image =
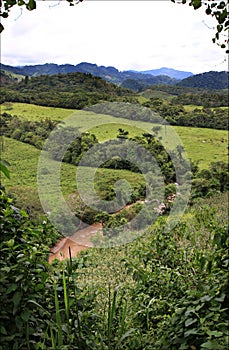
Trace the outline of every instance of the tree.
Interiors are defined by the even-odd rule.
[[[207,15],[211,15],[215,19],[217,23],[216,28],[216,32],[213,42],[221,46],[221,48],[225,49],[229,42],[227,32],[229,28],[229,22],[228,17],[229,13],[228,8],[229,0],[222,1],[216,0],[204,0],[206,1],[198,0],[171,0],[172,2],[180,4],[185,4],[187,3],[191,6],[196,10],[202,7],[205,7],[205,11]],[[25,8],[30,11],[36,9],[36,4],[37,0],[0,0],[0,17],[7,18],[11,9],[15,6],[21,7],[21,9]],[[85,0],[66,0],[70,6],[73,6]],[[2,32],[4,28],[2,24],[0,24],[0,32]],[[225,53],[229,53],[228,48]]]
[[[216,43],[224,49],[227,47],[226,52],[227,53],[229,53],[228,46],[229,41],[228,38],[229,21],[228,17],[229,13],[228,9],[229,1],[227,0],[223,1],[207,0],[209,1],[195,0],[171,0],[172,2],[180,4],[184,4],[188,3],[191,6],[196,10],[202,7],[206,8],[205,9],[205,14],[210,15],[216,20],[217,24],[215,29],[216,29],[215,37],[212,39],[214,43]]]

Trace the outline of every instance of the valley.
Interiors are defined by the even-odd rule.
[[[226,350],[228,341],[227,319],[228,291],[228,238],[227,223],[228,201],[228,159],[227,126],[228,112],[227,91],[190,86],[190,80],[186,81],[187,85],[150,85],[152,81],[126,81],[128,89],[120,86],[119,73],[111,69],[116,85],[84,72],[50,75],[32,77],[11,81],[16,77],[9,75],[4,84],[1,99],[1,137],[2,159],[8,162],[9,178],[2,173],[0,202],[1,210],[1,277],[2,285],[0,291],[2,298],[4,324],[1,328],[4,349],[53,349],[144,350],[209,349]],[[201,75],[201,84],[209,84],[210,75]],[[59,190],[65,206],[58,206]],[[190,78],[198,82],[200,78],[190,74]],[[58,68],[47,65],[46,69]],[[89,65],[81,65],[82,70]],[[21,70],[10,73],[18,74]]]

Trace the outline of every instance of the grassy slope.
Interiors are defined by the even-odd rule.
[[[37,172],[38,160],[40,152],[39,150],[32,146],[12,139],[5,138],[4,143],[3,159],[6,159],[11,165],[10,167],[11,179],[3,178],[3,184],[6,188],[17,196],[20,204],[25,208],[27,206],[32,206],[36,213],[42,211],[38,197],[37,188]],[[142,174],[131,173],[130,171],[122,170],[98,169],[95,178],[95,182],[105,181],[107,183],[111,183],[115,180],[125,178],[130,184],[133,185],[142,181]],[[62,163],[61,181],[62,189],[64,195],[68,195],[76,192],[76,167],[70,164]],[[91,168],[86,168],[87,177],[94,170]]]
[[[108,289],[110,285],[113,287],[125,285],[125,291],[127,298],[130,289],[134,282],[125,266],[123,259],[133,261],[138,267],[139,261],[135,252],[148,251],[151,244],[153,229],[149,229],[148,232],[137,240],[125,245],[107,249],[92,249],[87,251],[87,258],[88,268],[86,268],[82,271],[79,280],[79,284],[85,289],[92,285],[95,289],[99,291],[98,302],[102,309],[105,301],[104,295],[108,295]],[[189,208],[180,221],[189,228],[186,234],[193,238],[193,241],[200,245],[205,243],[206,245],[203,249],[207,250],[206,237],[201,235],[203,234],[194,220],[196,210],[205,210],[206,208],[210,208],[216,212],[215,220],[223,225],[227,225],[228,201],[228,196],[227,193],[217,194],[210,198],[198,200],[200,201],[195,204],[193,208]],[[85,251],[80,254],[84,255]],[[159,221],[154,224],[159,224]]]
[[[92,112],[80,111],[49,107],[43,107],[34,105],[19,103],[13,103],[9,105],[13,109],[7,110],[8,107],[3,105],[1,110],[11,114],[15,114],[33,120],[43,119],[47,117],[59,121],[66,118],[74,113],[77,126],[83,131],[87,131],[89,130],[96,135],[100,142],[117,137],[119,127],[129,131],[129,136],[141,135],[146,130],[150,131],[154,125],[150,123],[142,122],[135,122],[122,118],[116,118],[108,115],[94,114]],[[177,132],[181,139],[188,154],[189,158],[195,161],[199,161],[200,168],[207,168],[211,162],[221,160],[227,162],[227,131],[200,128],[184,127],[174,127],[173,129]],[[162,137],[164,133],[164,130],[162,130]]]
[[[75,111],[73,110],[72,110],[61,108],[48,107],[33,105],[34,104],[16,103],[5,103],[1,106],[1,110],[2,114],[4,112],[8,113],[12,115],[16,115],[23,118],[23,117],[28,119],[31,120],[38,120],[42,119],[49,118],[53,120],[60,121],[67,117],[72,113]]]

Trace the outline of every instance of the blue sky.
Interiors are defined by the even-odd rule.
[[[21,13],[18,8],[11,11],[10,17],[2,22],[5,28],[1,36],[1,59],[2,63],[13,65],[40,64],[48,62],[62,64],[66,63],[77,64],[84,61],[106,66],[114,66],[120,70],[126,70],[130,69],[141,70],[154,69],[162,67],[169,67],[198,73],[213,70],[221,71],[228,69],[224,51],[212,43],[215,23],[210,16],[206,16],[203,9],[195,10],[187,5],[175,4],[168,0],[158,1],[111,1],[107,0],[101,1],[87,0],[72,8],[64,1],[45,1],[38,1],[37,10],[29,12],[25,9]]]

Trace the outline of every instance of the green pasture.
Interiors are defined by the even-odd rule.
[[[193,105],[189,104],[191,105],[184,105],[184,108],[186,112],[191,112],[196,109],[202,109],[203,107],[204,106]]]
[[[145,100],[147,100],[151,98],[156,98],[170,100],[174,98],[175,96],[166,92],[162,91],[154,90],[151,89],[147,89],[140,93],[140,96],[145,98]]]
[[[100,142],[116,138],[118,134],[118,129],[121,128],[129,132],[129,137],[138,136],[145,132],[152,132],[152,128],[157,125],[145,122],[129,120],[124,118],[117,118],[110,115],[98,114],[88,111],[63,109],[61,108],[45,107],[21,103],[10,103],[11,109],[7,113],[18,115],[33,120],[43,119],[47,117],[56,120],[63,120],[71,115],[72,124],[78,127],[82,131],[89,131],[95,134]],[[170,145],[173,148],[174,139],[174,131],[179,136],[190,159],[199,162],[200,168],[207,168],[211,162],[219,161],[223,161],[227,162],[228,151],[227,150],[227,131],[203,128],[162,126],[158,136],[162,136],[162,143],[166,146]],[[7,105],[2,105],[2,112],[7,111]]]
[[[181,127],[174,127],[181,139],[187,152],[189,158],[194,161],[198,161],[200,169],[207,168],[211,162],[223,161],[226,162],[228,161],[228,135],[227,131],[223,130],[218,130],[203,128]]]
[[[4,138],[4,150],[2,154],[2,158],[7,160],[10,164],[9,170],[11,175],[10,180],[4,177],[2,180],[4,185],[8,191],[15,194],[23,208],[32,207],[36,213],[41,213],[42,210],[38,196],[37,174],[38,162],[40,151],[32,146],[12,139]],[[144,181],[142,175],[125,170],[116,170],[99,168],[95,174],[95,186],[98,191],[98,185],[102,183],[109,185],[121,179],[125,179],[133,189],[137,183],[138,184]],[[72,198],[71,194],[77,194],[77,187],[76,176],[78,167],[66,163],[62,163],[60,172],[61,180],[61,190],[66,198]],[[84,167],[84,174],[85,178],[84,185],[85,186],[84,191],[88,190],[87,184],[90,184],[91,175],[95,169],[92,168]],[[51,161],[47,164],[51,165],[51,162],[58,163],[54,161]]]
[[[49,107],[34,105],[35,104],[17,103],[6,102],[1,105],[1,113],[8,113],[12,115],[16,115],[19,117],[28,119],[33,121],[37,121],[42,120],[46,118],[49,118],[56,121],[60,121],[66,118],[75,111],[73,110],[61,108]]]
[[[184,105],[184,108],[186,112],[191,112],[196,109],[198,109],[202,110],[203,108],[203,106],[195,105],[189,104],[191,105]],[[224,106],[220,107],[212,107],[209,109],[213,110],[218,109],[229,110],[229,108],[227,106]]]

